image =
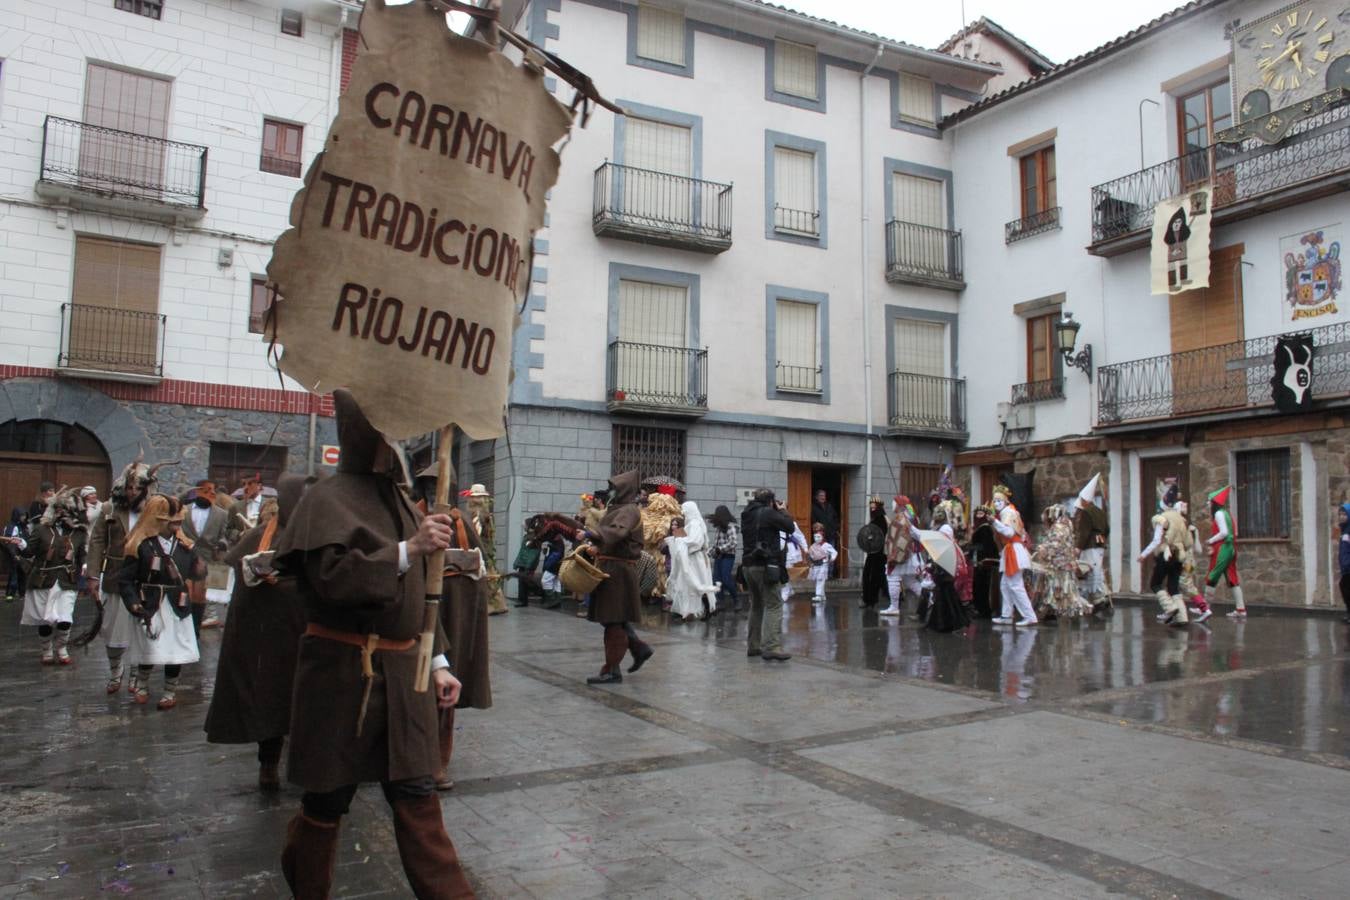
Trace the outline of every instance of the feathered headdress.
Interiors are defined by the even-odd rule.
[[[1000,483],[993,486],[991,493],[993,497],[997,497],[1002,496],[1005,501],[1009,503],[1013,503],[1013,493],[1011,488],[1004,484]]]

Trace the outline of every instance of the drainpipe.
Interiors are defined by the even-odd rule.
[[[864,472],[865,488],[863,510],[867,509],[867,499],[872,493],[873,465],[873,444],[872,359],[871,349],[872,337],[870,331],[870,307],[868,285],[870,274],[869,248],[870,238],[870,221],[868,213],[866,135],[866,79],[882,56],[884,45],[878,43],[873,59],[859,77],[859,172],[861,217],[860,268],[862,316],[865,423],[865,465]]]
[[[308,420],[308,450],[307,457],[306,474],[312,476],[315,471],[316,431],[317,419],[312,400]]]

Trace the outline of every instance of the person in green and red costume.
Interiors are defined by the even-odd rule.
[[[1212,602],[1215,590],[1221,578],[1226,578],[1236,606],[1235,610],[1228,614],[1229,618],[1245,620],[1247,613],[1237,568],[1236,533],[1236,523],[1228,507],[1233,487],[1229,485],[1209,494],[1213,533],[1208,542],[1211,555],[1211,564],[1206,580],[1205,599],[1207,604]]]

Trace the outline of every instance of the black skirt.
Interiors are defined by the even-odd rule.
[[[965,606],[961,603],[956,591],[953,579],[944,572],[935,573],[935,587],[926,625],[931,630],[939,632],[950,632],[962,629],[969,625],[971,620]]]

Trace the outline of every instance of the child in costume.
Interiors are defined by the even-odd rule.
[[[1242,589],[1240,585],[1237,567],[1236,536],[1236,523],[1228,507],[1232,491],[1231,484],[1208,495],[1210,501],[1213,533],[1208,542],[1211,553],[1211,564],[1206,580],[1205,601],[1211,602],[1220,578],[1225,578],[1231,590],[1236,607],[1227,617],[1245,620],[1247,615]]]
[[[813,526],[812,543],[807,552],[811,563],[810,575],[815,586],[812,602],[818,604],[826,601],[825,588],[834,561],[838,556],[837,550],[828,542],[822,525],[818,523]]]

